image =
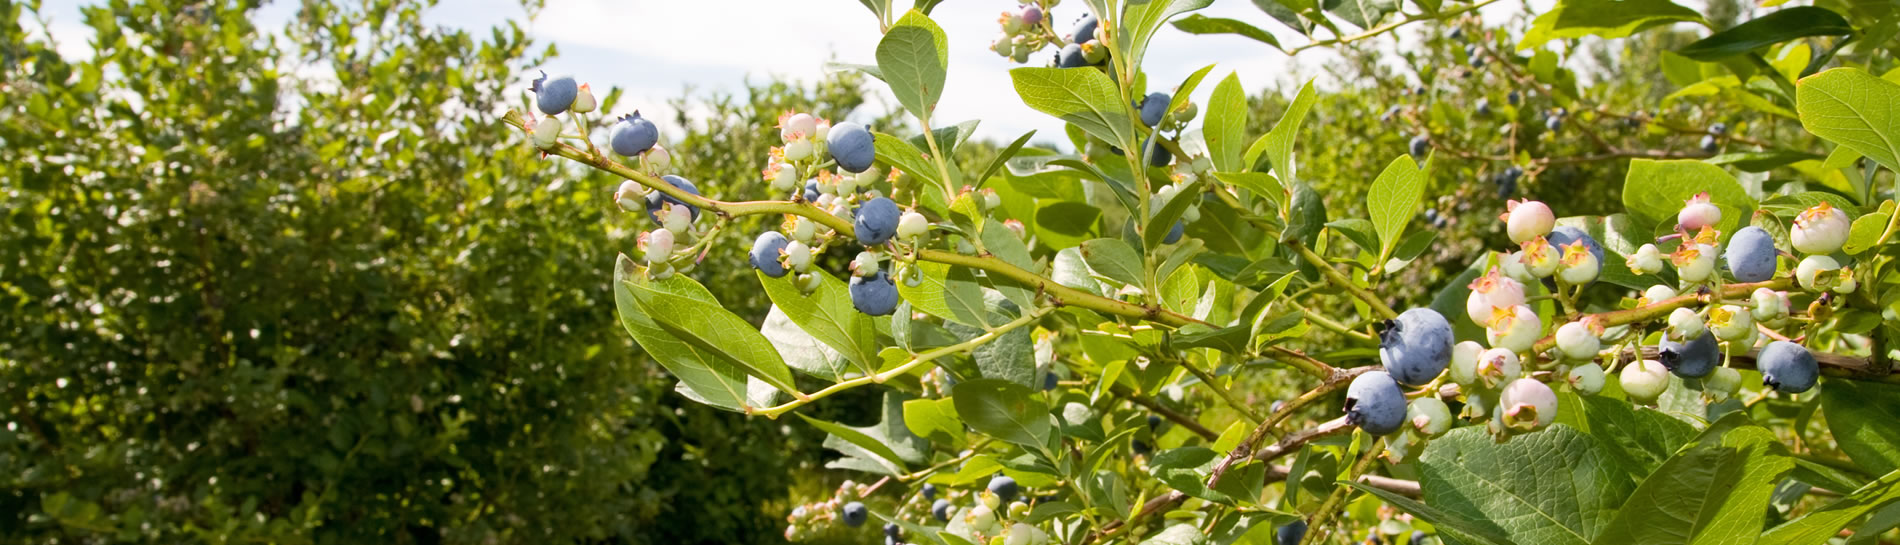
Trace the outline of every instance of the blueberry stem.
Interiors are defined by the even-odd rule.
[[[1232,392],[1221,383],[1217,377],[1195,365],[1190,361],[1183,359],[1178,363],[1205,384],[1221,399],[1250,422],[1256,425],[1262,423],[1262,418],[1257,414],[1244,402],[1234,396]]]
[[[756,409],[748,408],[747,413],[774,418],[802,406],[835,394],[865,385],[881,383],[906,374],[917,367],[942,357],[962,353],[992,341],[1013,329],[1036,322],[1045,314],[1051,311],[1054,307],[1039,307],[986,333],[959,343],[915,354],[910,361],[886,371],[836,383],[811,394],[795,395],[799,399],[772,407]]]
[[[1348,491],[1352,490],[1351,486],[1340,482],[1315,513],[1313,520],[1309,524],[1309,532],[1302,538],[1301,545],[1322,543],[1327,524],[1338,509],[1338,505],[1343,501]],[[1376,438],[1365,445],[1366,449],[1348,472],[1348,482],[1365,473],[1370,464],[1383,449],[1381,440]]]
[[[1326,40],[1317,41],[1297,47],[1287,53],[1288,56],[1293,56],[1305,50],[1321,47],[1344,45],[1378,36],[1407,24],[1420,21],[1434,20],[1441,20],[1468,12],[1473,11],[1493,3],[1498,0],[1483,0],[1472,5],[1460,9],[1430,14],[1419,14],[1409,15],[1404,18],[1376,26],[1360,33]]]
[[[1321,256],[1309,249],[1302,243],[1296,241],[1287,245],[1292,248],[1306,261],[1320,271],[1328,281],[1340,287],[1369,306],[1373,311],[1386,319],[1396,319],[1398,314],[1375,295],[1365,289],[1355,284],[1336,269]]]
[[[1315,312],[1291,298],[1286,301],[1295,308],[1303,312],[1307,320],[1326,329],[1340,334],[1360,343],[1377,344],[1378,340],[1374,337],[1364,332],[1353,329],[1320,313]]]

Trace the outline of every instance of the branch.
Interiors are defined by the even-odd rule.
[[[1160,404],[1156,403],[1150,398],[1132,393],[1125,386],[1115,385],[1111,390],[1114,394],[1151,411],[1166,419],[1183,426],[1208,441],[1218,440],[1219,434],[1201,424],[1192,418]]]
[[[1357,34],[1332,39],[1317,41],[1297,47],[1287,52],[1288,57],[1294,56],[1303,51],[1314,48],[1344,45],[1378,36],[1404,25],[1419,21],[1436,20],[1457,16],[1467,12],[1474,11],[1498,0],[1483,0],[1472,5],[1460,9],[1434,14],[1413,14],[1401,19],[1379,25]]]
[[[1328,280],[1364,302],[1375,312],[1387,319],[1396,319],[1399,314],[1372,293],[1354,284],[1321,256],[1309,249],[1302,243],[1296,241],[1287,244],[1292,248],[1306,261],[1318,269]]]
[[[1038,308],[983,334],[959,343],[918,353],[908,362],[887,371],[839,382],[811,394],[777,406],[760,409],[747,408],[747,413],[761,415],[774,419],[783,414],[799,407],[840,392],[870,384],[881,383],[908,373],[918,366],[941,357],[971,350],[989,342],[1014,329],[1035,322],[1052,309],[1045,307]]]
[[[1336,513],[1339,503],[1343,501],[1351,487],[1336,485],[1336,488],[1321,505],[1309,527],[1309,531],[1304,537],[1300,544],[1321,543],[1326,532],[1325,526]],[[1382,442],[1376,438],[1365,445],[1367,449],[1349,471],[1348,475],[1355,476],[1364,474],[1366,469],[1382,450]]]
[[[1397,493],[1413,499],[1421,498],[1422,494],[1419,482],[1369,474],[1365,474],[1356,478],[1357,482],[1373,487]],[[1268,465],[1266,482],[1275,482],[1289,479],[1290,468],[1286,466]],[[1287,486],[1295,486],[1292,482]]]

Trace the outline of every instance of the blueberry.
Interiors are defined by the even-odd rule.
[[[700,212],[698,208],[663,192],[655,190],[647,194],[646,209],[650,218],[656,223],[662,222],[656,215],[664,203],[670,203],[676,206],[686,206],[689,210],[692,218],[696,220]],[[692,182],[682,177],[674,175],[666,175],[661,178],[675,187],[695,196],[699,196],[700,192]]]
[[[1429,139],[1423,135],[1412,137],[1409,144],[1409,151],[1412,156],[1420,158],[1424,157],[1429,150],[1430,144]]]
[[[1705,332],[1684,343],[1670,340],[1665,337],[1658,345],[1658,361],[1675,374],[1685,378],[1701,378],[1712,372],[1720,360],[1719,349],[1715,335]]]
[[[1090,66],[1080,46],[1074,42],[1066,45],[1059,51],[1057,59],[1059,68],[1076,68]]]
[[[1554,248],[1562,248],[1581,240],[1600,264],[1604,260],[1604,250],[1602,246],[1582,229],[1571,226],[1560,226],[1555,228],[1546,237],[1547,242]]]
[[[1521,95],[1518,91],[1512,90],[1507,95],[1507,101],[1510,106],[1518,106],[1521,102]]]
[[[1701,149],[1705,152],[1710,153],[1716,153],[1719,149],[1719,142],[1714,135],[1705,135],[1701,140],[1699,144]]]
[[[1727,246],[1725,257],[1732,275],[1739,282],[1761,282],[1772,278],[1776,270],[1778,253],[1772,237],[1763,229],[1753,226],[1748,226],[1737,231],[1730,239]]]
[[[873,164],[875,157],[872,134],[859,123],[845,121],[832,126],[827,135],[827,149],[839,167],[853,173],[860,173],[869,169]]]
[[[948,499],[937,499],[932,503],[931,513],[937,520],[946,522],[949,521],[951,512],[953,505]]]
[[[1146,456],[1152,453],[1152,447],[1139,439],[1133,439],[1131,442],[1131,449],[1135,455]]]
[[[1395,116],[1402,111],[1402,106],[1398,105],[1393,105],[1384,112],[1379,118],[1381,122],[1388,122]]]
[[[1019,491],[1018,485],[1014,479],[1006,476],[996,476],[989,481],[987,488],[990,492],[996,495],[1005,503],[1012,501],[1017,495]]]
[[[1549,131],[1557,131],[1561,129],[1563,125],[1563,117],[1553,115],[1546,118],[1546,126]]]
[[[1098,25],[1098,19],[1091,13],[1085,13],[1077,22],[1072,31],[1071,38],[1071,42],[1075,44],[1087,43],[1095,40],[1095,36]]]
[[[887,538],[896,539],[901,537],[901,527],[894,522],[892,523],[888,523],[882,528]]]
[[[1152,136],[1149,142],[1145,143],[1143,147],[1151,147],[1149,162],[1151,166],[1159,168],[1168,166],[1172,161],[1172,153],[1164,146],[1159,143],[1153,142]]]
[[[783,277],[787,271],[779,260],[781,253],[788,243],[788,239],[781,233],[777,231],[768,231],[758,236],[749,254],[750,264],[769,277],[776,278]]]
[[[1048,391],[1056,389],[1058,385],[1058,378],[1054,372],[1048,372],[1050,373],[1045,373],[1043,385],[1043,390]]]
[[[1473,68],[1482,68],[1486,62],[1484,57],[1474,55],[1469,57],[1469,66]]]
[[[1715,135],[1722,135],[1726,133],[1729,127],[1724,123],[1720,122],[1716,122],[1709,127],[1709,132]]]
[[[804,200],[808,202],[816,202],[819,198],[821,194],[816,180],[808,180],[805,185],[803,191]]]
[[[1165,244],[1173,244],[1179,241],[1182,237],[1184,233],[1184,222],[1178,220],[1173,226],[1163,242]]]
[[[935,500],[937,493],[937,489],[934,484],[927,483],[922,487],[921,492],[926,500]]]
[[[1479,116],[1490,116],[1492,112],[1488,98],[1480,98],[1476,103],[1476,111]]]
[[[1447,36],[1449,39],[1456,40],[1463,40],[1464,36],[1462,28],[1453,28]]]
[[[867,508],[863,503],[854,501],[848,503],[843,506],[841,519],[848,527],[861,527],[868,519],[869,514]]]
[[[651,121],[644,119],[637,111],[622,118],[614,127],[610,141],[610,148],[617,154],[628,157],[636,156],[646,152],[657,144],[658,136],[657,128]]]
[[[898,303],[899,297],[894,284],[887,271],[880,270],[874,276],[852,277],[848,290],[855,308],[865,314],[875,316],[891,315]]]
[[[1450,324],[1440,313],[1428,308],[1413,308],[1401,313],[1396,320],[1386,321],[1384,330],[1380,332],[1380,358],[1391,377],[1404,384],[1418,386],[1428,383],[1442,372],[1448,364],[1454,340]]]
[[[1145,126],[1151,128],[1160,123],[1172,98],[1167,93],[1156,92],[1146,96],[1138,106],[1141,120]]]
[[[1157,415],[1148,415],[1147,420],[1147,424],[1151,431],[1156,430],[1162,423],[1162,419]]]
[[[531,88],[537,95],[536,105],[544,114],[554,116],[564,112],[572,105],[578,95],[578,85],[572,77],[563,76],[550,80],[544,71],[542,77],[535,80]]]
[[[1403,425],[1408,406],[1407,401],[1397,382],[1384,371],[1372,371],[1359,376],[1349,385],[1345,407],[1347,421],[1374,435],[1386,435],[1398,431]]]
[[[1427,534],[1422,531],[1414,531],[1411,535],[1409,541],[1409,545],[1424,545],[1427,540]]]
[[[888,242],[895,234],[898,221],[902,213],[894,201],[882,196],[872,199],[859,207],[855,213],[855,231],[859,242],[866,246],[877,246]]]
[[[1307,530],[1307,522],[1303,519],[1299,519],[1277,528],[1274,533],[1273,542],[1276,545],[1298,545],[1302,540]]]
[[[1757,357],[1757,365],[1763,376],[1763,384],[1785,393],[1802,393],[1812,388],[1816,383],[1819,371],[1816,359],[1808,349],[1796,343],[1785,341],[1774,341],[1760,351]]]

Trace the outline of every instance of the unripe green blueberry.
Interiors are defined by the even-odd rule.
[[[1594,362],[1571,368],[1566,375],[1566,381],[1576,392],[1587,395],[1593,395],[1599,393],[1605,384],[1606,378],[1605,373],[1601,366]]]
[[[1824,201],[1800,213],[1794,221],[1790,231],[1790,240],[1797,251],[1808,254],[1831,254],[1841,249],[1851,230],[1851,224],[1846,214]]]
[[[1590,251],[1589,246],[1581,240],[1562,247],[1558,275],[1559,279],[1568,285],[1583,285],[1594,281],[1600,272],[1601,264],[1594,254]]]
[[[1653,403],[1668,387],[1670,382],[1670,371],[1659,362],[1654,360],[1641,360],[1625,366],[1619,374],[1619,381],[1625,393],[1633,401],[1645,404]]]
[[[1016,523],[1011,525],[1007,537],[1005,541],[1005,545],[1034,545],[1035,541],[1034,537],[1037,531],[1033,526],[1022,523]]]
[[[797,274],[794,279],[794,283],[803,295],[809,295],[817,290],[822,285],[822,279],[819,275],[808,272]]]
[[[1584,321],[1569,322],[1559,327],[1554,336],[1559,351],[1566,357],[1573,360],[1593,360],[1601,350],[1601,343],[1600,338],[1601,328],[1595,324],[1595,320],[1589,320],[1589,324]]]
[[[1763,287],[1752,292],[1750,300],[1752,304],[1751,315],[1758,322],[1767,322],[1772,321],[1787,314],[1788,310],[1784,304],[1783,296],[1779,295],[1773,290]]]
[[[1833,292],[1844,295],[1851,294],[1857,289],[1858,283],[1852,274],[1850,269],[1845,267],[1839,270],[1838,280],[1832,288]]]
[[[1751,312],[1742,307],[1733,305],[1721,305],[1710,309],[1710,314],[1706,324],[1710,331],[1716,338],[1726,341],[1736,341],[1744,339],[1755,330]]]
[[[588,84],[581,84],[578,88],[575,99],[571,106],[571,110],[577,113],[585,114],[594,111],[597,106],[597,101],[592,93]]]
[[[1525,303],[1524,285],[1516,280],[1506,276],[1500,268],[1494,266],[1486,274],[1475,279],[1467,286],[1470,290],[1466,304],[1467,317],[1477,324],[1488,325],[1495,308],[1504,307],[1516,307]]]
[[[1554,227],[1555,218],[1550,208],[1542,202],[1533,200],[1507,200],[1507,212],[1500,218],[1506,222],[1507,235],[1513,243],[1521,243],[1536,237],[1548,235]]]
[[[615,201],[623,210],[644,209],[645,199],[645,187],[631,180],[622,182],[613,197]]]
[[[812,261],[812,255],[809,246],[800,241],[795,240],[788,243],[785,249],[786,263],[791,266],[794,270],[801,273],[809,271]]]
[[[904,239],[913,239],[926,233],[929,228],[929,223],[926,217],[920,213],[913,211],[905,213],[900,217],[897,229],[897,236]]]
[[[1802,260],[1796,268],[1796,277],[1799,284],[1803,289],[1812,292],[1820,292],[1833,288],[1838,279],[1839,275],[1832,272],[1841,268],[1837,261],[1827,255],[1810,255]]]
[[[1689,339],[1699,337],[1706,329],[1704,319],[1696,311],[1686,308],[1676,308],[1670,315],[1668,319],[1669,336],[1680,339]]]
[[[876,274],[880,270],[879,263],[879,254],[868,251],[861,251],[854,259],[849,267],[853,275],[858,276],[867,276]]]
[[[1721,352],[1726,355],[1735,356],[1745,355],[1758,343],[1762,336],[1759,328],[1751,328],[1746,337],[1723,344]]]
[[[808,218],[801,216],[793,220],[792,238],[809,245],[814,239],[816,232],[816,223]]]
[[[1449,374],[1453,382],[1466,386],[1477,384],[1479,379],[1478,370],[1478,363],[1480,356],[1486,349],[1480,344],[1474,341],[1463,341],[1453,345]]]
[[[1437,437],[1449,431],[1453,422],[1448,405],[1436,397],[1430,396],[1425,396],[1413,400],[1409,405],[1407,411],[1407,419],[1418,433],[1426,437]]]
[[[1523,377],[1520,359],[1515,351],[1504,348],[1494,348],[1486,351],[1478,357],[1478,377],[1483,386],[1487,388],[1495,388]]]
[[[1018,501],[1010,503],[1007,512],[1011,519],[1020,519],[1029,515],[1031,511],[1030,506],[1025,502]]]
[[[1496,309],[1487,328],[1487,339],[1493,348],[1504,348],[1514,352],[1524,352],[1529,350],[1541,334],[1542,330],[1541,320],[1534,311],[1524,304],[1513,307]]]
[[[1506,427],[1516,432],[1541,430],[1552,423],[1557,413],[1557,397],[1548,385],[1531,378],[1522,378],[1509,383],[1500,394],[1499,412]]]
[[[1659,284],[1647,288],[1642,296],[1645,306],[1658,303],[1665,300],[1676,297],[1678,294],[1674,289],[1666,285]]]
[[[1702,192],[1685,201],[1684,207],[1678,212],[1678,225],[1683,229],[1692,233],[1709,226],[1713,226],[1721,222],[1722,211],[1712,203],[1708,192]]]
[[[1551,246],[1546,238],[1539,236],[1527,241],[1521,244],[1521,249],[1518,253],[1518,258],[1528,273],[1539,279],[1548,277],[1555,273],[1560,263],[1558,250]]]
[[[802,161],[812,157],[813,145],[811,140],[800,138],[793,140],[787,141],[782,149],[785,159],[792,161]]]
[[[1685,242],[1672,257],[1672,262],[1677,268],[1678,276],[1683,282],[1698,283],[1710,280],[1715,269],[1717,250],[1713,245]]]
[[[980,503],[969,510],[965,517],[965,523],[970,527],[979,531],[988,529],[995,525],[996,519],[993,508],[984,503]]]
[[[674,233],[668,229],[662,228],[648,233],[646,237],[647,242],[646,253],[649,264],[654,264],[666,261],[671,257],[675,242]]]
[[[1538,277],[1534,276],[1524,264],[1522,251],[1499,254],[1498,267],[1503,270],[1505,275],[1524,284],[1537,283]]]
[[[1662,255],[1659,249],[1653,244],[1644,244],[1637,251],[1626,258],[1626,266],[1636,273],[1652,275],[1661,271],[1663,267]]]
[[[669,151],[663,146],[656,145],[640,157],[646,171],[651,174],[661,174],[667,171],[670,167],[671,156]]]
[[[779,163],[767,171],[766,177],[769,181],[770,187],[775,194],[781,194],[792,191],[798,184],[796,167],[788,163]]]
[[[1726,400],[1738,392],[1741,382],[1740,372],[1732,368],[1723,367],[1717,369],[1708,377],[1703,380],[1704,391],[1716,401]]]
[[[1466,394],[1465,406],[1460,415],[1467,420],[1476,421],[1487,419],[1495,401],[1495,397],[1480,391],[1472,391]]]
[[[681,233],[689,232],[692,219],[691,210],[684,206],[676,206],[669,203],[663,206],[662,217],[662,224],[666,229]]]
[[[563,128],[562,123],[556,116],[548,115],[537,122],[532,132],[532,139],[536,148],[546,150],[555,146]]]

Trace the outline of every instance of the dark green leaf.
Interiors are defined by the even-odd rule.
[[[1852,26],[1840,15],[1826,9],[1812,6],[1799,6],[1785,8],[1727,29],[1685,46],[1676,52],[1683,56],[1700,61],[1712,61],[1749,52],[1759,48],[1803,37],[1845,35],[1855,32]]]
[[[1172,22],[1174,27],[1187,33],[1200,35],[1219,34],[1232,34],[1256,40],[1280,50],[1280,44],[1271,33],[1244,22],[1233,19],[1208,17],[1197,14]]]

